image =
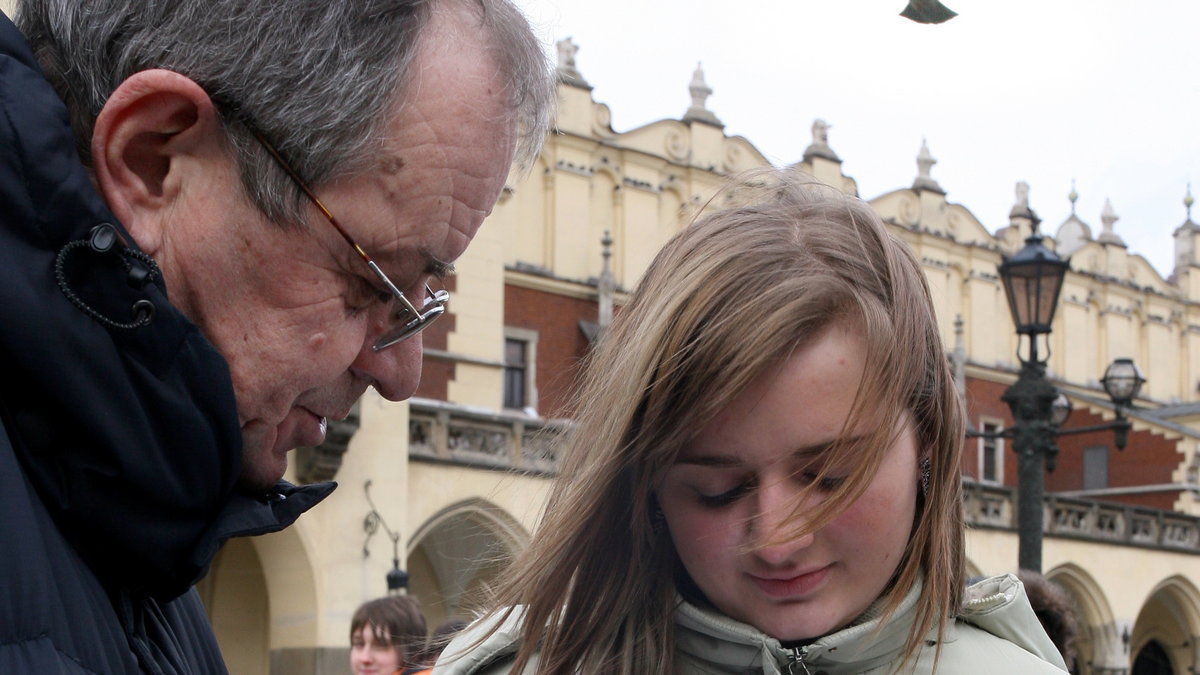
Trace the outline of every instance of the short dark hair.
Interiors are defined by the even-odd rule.
[[[361,629],[370,628],[374,641],[390,643],[400,654],[402,662],[407,662],[416,657],[424,650],[427,633],[426,622],[417,602],[413,597],[405,595],[397,595],[378,598],[362,604],[355,612],[352,619],[349,635],[351,643]]]

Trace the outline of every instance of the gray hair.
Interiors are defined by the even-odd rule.
[[[362,170],[378,156],[392,105],[403,100],[406,77],[434,2],[463,1],[477,6],[481,29],[504,77],[518,124],[517,162],[526,167],[539,152],[551,119],[555,87],[546,56],[523,14],[508,0],[88,0],[20,0],[16,23],[30,42],[48,78],[66,102],[81,159],[90,166],[90,143],[95,120],[112,91],[126,78],[142,69],[161,68],[184,74],[205,89],[218,106],[237,157],[242,183],[249,197],[273,222],[303,223],[302,194],[253,138],[247,122],[276,146],[306,183],[315,186]]]

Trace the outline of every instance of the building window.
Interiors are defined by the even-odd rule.
[[[1107,446],[1085,447],[1083,454],[1083,490],[1097,490],[1109,487],[1108,478],[1108,464],[1109,450]]]
[[[1003,483],[1003,438],[995,438],[979,437],[978,442],[978,478],[980,482],[998,484]],[[1001,422],[994,420],[981,420],[980,431],[990,434],[999,433],[1003,428]]]
[[[505,328],[503,384],[503,407],[509,409],[536,410],[537,402],[534,370],[537,332],[521,329]]]
[[[524,408],[527,403],[527,350],[528,345],[524,340],[505,338],[504,394],[504,408]]]

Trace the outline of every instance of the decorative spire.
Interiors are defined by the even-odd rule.
[[[610,232],[606,230],[601,238],[602,250],[602,268],[598,283],[598,318],[599,330],[602,334],[611,323],[613,311],[613,297],[615,290],[615,279],[612,273],[610,260],[612,255],[611,249],[613,242]]]
[[[923,190],[928,190],[945,195],[945,191],[940,186],[931,176],[931,167],[938,162],[931,154],[927,145],[925,138],[923,136],[921,148],[917,157],[918,175],[913,184],[913,189],[918,191]]]
[[[1191,223],[1191,209],[1195,201],[1191,193],[1190,182],[1187,185],[1187,191],[1183,203],[1186,209],[1186,221]]]
[[[1103,230],[1097,239],[1100,242],[1125,246],[1124,241],[1114,232],[1114,224],[1119,218],[1112,206],[1110,199],[1106,199],[1101,215],[1101,219],[1103,226]]]
[[[833,126],[819,118],[814,120],[811,128],[813,140],[811,144],[806,149],[803,156],[804,161],[809,161],[814,156],[832,160],[840,163],[841,160],[828,144],[828,130]]]
[[[692,103],[683,117],[683,121],[688,122],[697,121],[719,127],[724,126],[712,111],[707,109],[706,101],[713,94],[713,89],[707,85],[701,63],[697,63],[689,88]]]
[[[570,85],[590,90],[592,88],[577,70],[575,56],[580,47],[573,42],[572,37],[569,36],[556,42],[558,60],[557,65],[557,75],[559,82]]]
[[[1071,191],[1068,195],[1068,198],[1071,204],[1071,216],[1076,216],[1076,203],[1079,197],[1079,195],[1076,190],[1076,184],[1075,179],[1072,179],[1072,186]]]

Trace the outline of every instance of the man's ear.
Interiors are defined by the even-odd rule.
[[[110,96],[96,119],[91,144],[94,172],[98,188],[109,207],[143,249],[153,256],[162,244],[164,217],[180,196],[186,177],[199,167],[197,160],[213,158],[212,151],[222,153],[221,130],[216,111],[207,93],[191,79],[171,71],[155,69],[137,72],[124,80]]]

